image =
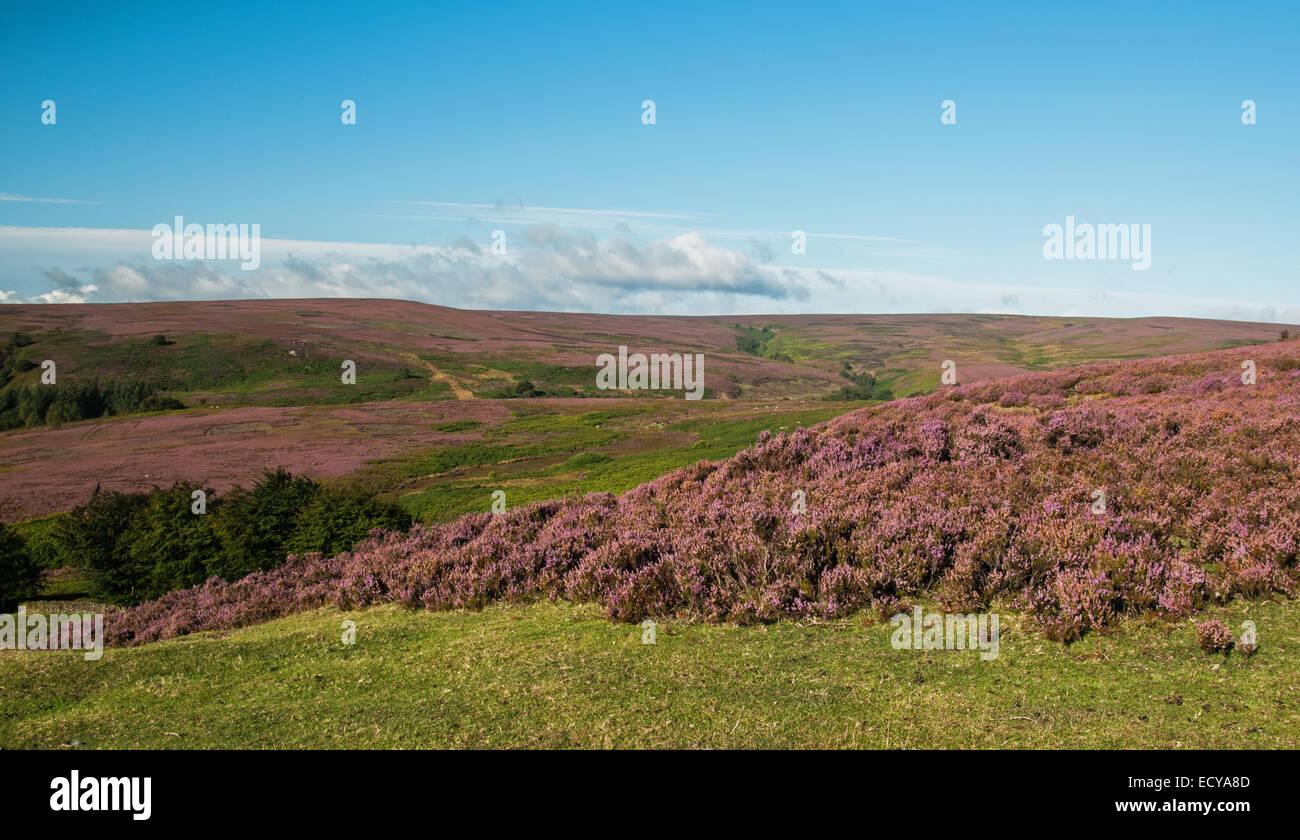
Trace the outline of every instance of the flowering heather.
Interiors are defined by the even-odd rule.
[[[1217,620],[1209,620],[1197,624],[1195,628],[1199,647],[1207,653],[1228,653],[1235,644],[1231,632],[1226,625]]]
[[[477,609],[493,602],[547,598],[598,603],[612,620],[635,622],[652,615],[747,623],[790,617],[832,618],[865,608],[886,611],[908,598],[932,598],[951,611],[971,612],[997,604],[1029,612],[1051,639],[1073,639],[1129,613],[1187,616],[1206,603],[1275,592],[1295,597],[1300,580],[1300,342],[1151,360],[1095,365],[963,386],[850,413],[816,428],[769,436],[729,460],[679,469],[624,494],[537,503],[499,515],[475,514],[441,526],[377,535],[351,553],[330,559],[311,557],[232,583],[214,581],[110,616],[110,641],[135,644],[203,629],[229,628],[328,603],[350,608],[396,600],[414,609]],[[1241,384],[1240,361],[1256,360],[1259,384]],[[791,511],[795,490],[806,492],[806,513]],[[1106,506],[1093,513],[1093,492],[1103,488]]]

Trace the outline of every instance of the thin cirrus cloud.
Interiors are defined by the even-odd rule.
[[[484,223],[521,226],[550,223],[594,230],[619,230],[635,223],[645,233],[685,232],[691,229],[682,224],[702,217],[696,213],[540,206],[499,202],[492,204],[437,201],[390,201],[389,204],[405,208],[429,208],[428,213],[373,213],[361,214],[368,218],[426,221],[457,222],[465,224]]]
[[[59,204],[92,205],[100,205],[104,202],[87,200],[58,198],[34,197],[20,195],[0,192],[0,202],[40,203]]]
[[[483,211],[498,213],[504,211],[543,217],[568,216],[580,216],[588,219],[601,217],[623,219],[664,220],[694,220],[708,218],[708,214],[694,213],[676,213],[612,209],[566,208],[542,206],[510,205],[500,202],[492,204],[434,201],[390,201],[398,205],[442,208],[447,211],[462,210],[466,212],[459,215],[365,214],[373,218],[412,219],[428,219],[448,221],[476,220],[512,224],[531,224],[539,222],[539,218],[514,218],[496,215],[486,215]],[[673,227],[678,230],[696,230],[707,236],[729,239],[744,239],[758,237],[789,237],[792,231],[752,229],[687,228]],[[914,239],[873,235],[806,231],[808,237],[867,242],[917,245],[926,244]]]
[[[617,216],[639,218],[674,219],[692,219],[699,218],[701,214],[692,214],[581,208],[567,208],[521,205],[508,205],[502,202],[491,204],[433,201],[393,201],[389,203],[412,206],[426,206],[469,211],[467,215],[477,215],[477,211],[485,210],[498,211],[504,210],[545,215]]]
[[[401,206],[437,208],[443,213],[374,213],[362,214],[368,218],[400,220],[498,224],[523,226],[541,223],[566,224],[593,230],[629,230],[632,224],[643,234],[665,237],[694,232],[713,239],[737,242],[788,242],[793,232],[764,229],[729,229],[683,224],[709,218],[708,214],[609,209],[573,208],[497,203],[491,204],[421,200],[388,202]],[[804,231],[807,238],[837,240],[855,247],[857,253],[878,256],[918,256],[923,251],[933,251],[928,243],[906,238],[855,233],[839,233]],[[772,254],[766,247],[759,247],[759,254]],[[464,211],[460,216],[450,214],[457,210]]]

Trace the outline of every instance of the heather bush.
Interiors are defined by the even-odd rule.
[[[1234,645],[1233,636],[1228,627],[1218,620],[1209,620],[1195,624],[1198,646],[1205,652],[1211,654],[1230,652]]]
[[[1035,393],[1029,395],[1028,400],[1029,405],[1039,411],[1049,411],[1061,408],[1066,405],[1066,399],[1058,394],[1043,394]]]
[[[956,388],[851,412],[815,428],[758,436],[757,443],[728,460],[682,468],[620,495],[599,494],[516,507],[501,515],[476,514],[442,525],[376,533],[345,554],[301,557],[288,566],[229,582],[213,581],[112,616],[114,639],[126,644],[256,620],[323,603],[353,608],[390,601],[421,609],[477,609],[494,602],[558,599],[599,604],[611,619],[633,622],[656,615],[748,623],[786,618],[827,618],[930,599],[965,613],[998,604],[1028,612],[1048,637],[1069,641],[1135,613],[1185,618],[1206,604],[1275,593],[1294,598],[1300,584],[1300,378],[1281,368],[1300,355],[1300,343],[1251,347],[1260,375],[1253,387],[1239,383],[1240,350],[1084,367]],[[1106,509],[1093,512],[1094,490],[1106,491]],[[806,493],[806,510],[792,509],[791,493]]]
[[[1048,446],[1058,449],[1065,454],[1070,454],[1078,450],[1089,449],[1098,445],[1105,439],[1107,423],[1106,419],[1088,411],[1056,411],[1045,421],[1044,440]]]
[[[1029,401],[1028,396],[1021,391],[1017,390],[1007,390],[1002,393],[998,399],[998,404],[1003,407],[1017,407],[1027,405]]]

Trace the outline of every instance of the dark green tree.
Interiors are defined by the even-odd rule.
[[[29,555],[25,542],[20,534],[8,524],[0,523],[0,612],[11,612],[20,602],[36,596],[39,591],[41,579],[41,571],[37,563]]]
[[[294,477],[282,467],[268,472],[250,490],[236,488],[224,496],[214,518],[214,526],[222,546],[221,555],[209,571],[227,580],[233,580],[255,571],[272,568],[283,563],[287,554],[286,545],[296,526],[297,519],[320,492],[320,485],[308,479]]]
[[[332,556],[351,549],[354,545],[366,538],[372,529],[405,530],[411,526],[410,515],[396,504],[378,500],[369,492],[360,489],[328,490],[321,491],[303,511],[285,548],[287,553],[296,554],[319,552],[326,556]]]
[[[193,491],[204,489],[195,484],[180,482],[165,490],[156,489],[148,495],[139,526],[134,535],[131,550],[136,560],[142,567],[150,570],[148,597],[155,597],[172,590],[186,588],[203,582],[210,574],[209,570],[220,562],[221,544],[212,524],[217,511],[217,499],[213,489],[204,490],[207,499],[207,512],[199,515],[193,512]]]
[[[55,529],[61,555],[87,570],[93,595],[111,603],[135,604],[152,594],[152,570],[144,565],[132,550],[134,538],[142,524],[142,515],[148,504],[147,494],[126,494],[114,491],[97,492],[89,503],[59,522]]]

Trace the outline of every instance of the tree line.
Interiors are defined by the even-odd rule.
[[[376,528],[405,530],[412,523],[408,514],[396,504],[377,499],[373,493],[356,487],[331,488],[280,469],[266,472],[251,488],[236,487],[221,495],[187,481],[141,493],[97,492],[89,503],[58,519],[40,546],[28,545],[11,526],[0,526],[0,601],[15,602],[33,597],[39,588],[40,567],[74,566],[86,570],[92,597],[109,603],[130,605],[198,584],[214,576],[230,581],[284,563],[287,555],[317,552],[330,556],[349,550]],[[204,492],[206,513],[194,513],[195,491]]]

